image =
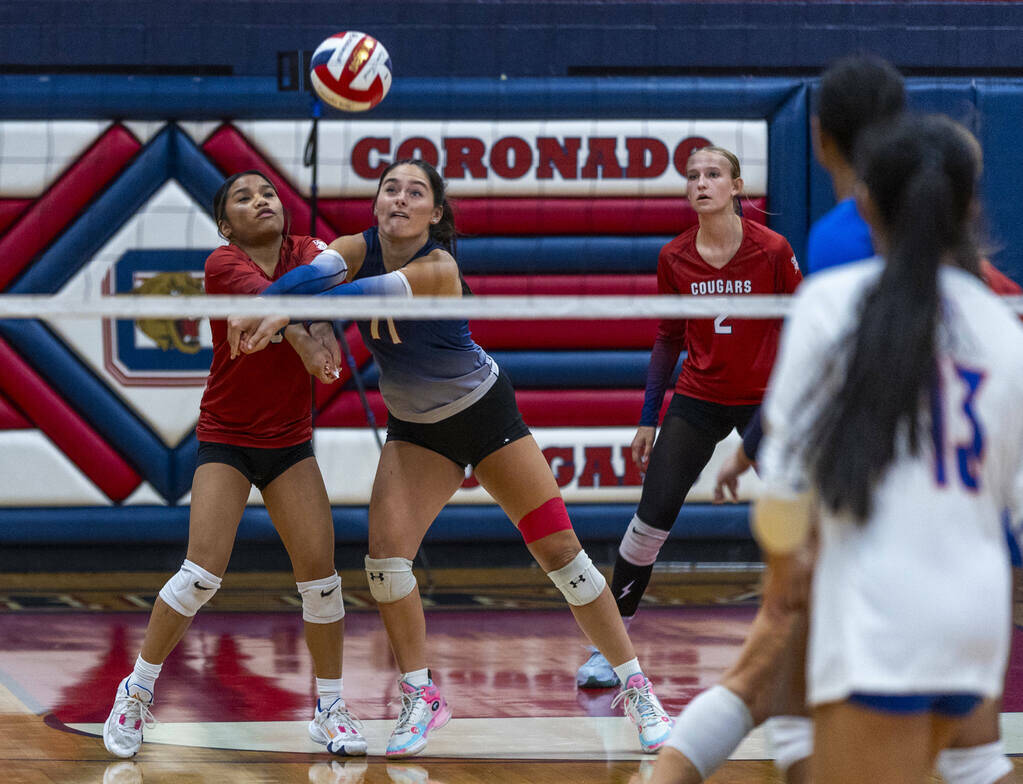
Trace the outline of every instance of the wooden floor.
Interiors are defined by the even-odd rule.
[[[287,574],[228,574],[224,586],[165,665],[153,713],[161,720],[134,761],[113,760],[97,736],[119,681],[130,669],[141,642],[149,607],[166,574],[0,575],[0,784],[52,782],[301,782],[310,784],[516,782],[639,782],[652,761],[640,753],[632,728],[610,705],[614,691],[581,691],[574,686],[574,671],[584,656],[583,641],[559,595],[537,569],[443,570],[419,577],[428,586],[431,665],[456,717],[433,737],[424,755],[399,764],[379,756],[397,712],[396,674],[384,633],[359,573],[344,574],[346,604],[345,690],[347,701],[365,722],[370,757],[346,762],[327,757],[305,735],[314,690],[294,585]],[[712,571],[681,567],[659,571],[631,632],[641,659],[667,709],[676,714],[695,694],[714,683],[736,655],[755,610],[757,570]],[[761,736],[754,733],[711,782],[778,782]],[[1023,682],[1023,657],[1014,657],[1005,706],[1019,752],[1023,752]]]

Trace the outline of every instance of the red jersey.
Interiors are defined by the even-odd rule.
[[[713,319],[661,320],[659,334],[673,341],[683,340],[687,355],[675,386],[676,393],[724,405],[751,405],[761,403],[776,355],[782,319],[734,319],[724,313]],[[760,224],[742,218],[743,239],[735,255],[719,270],[703,260],[696,248],[697,224],[661,248],[658,264],[658,287],[661,294],[712,296],[787,294],[794,291],[802,278],[793,250],[785,238]]]
[[[294,446],[312,438],[311,406],[311,377],[297,353],[287,341],[269,344],[264,350],[251,355],[241,354],[232,361],[227,340],[226,320],[210,319],[214,354],[201,405],[197,431],[199,440],[245,447],[278,448]],[[278,263],[271,278],[237,246],[229,245],[215,249],[205,262],[205,290],[207,294],[229,294],[254,295],[261,293],[271,282],[297,266],[308,263],[327,246],[312,237],[286,236],[282,245]]]
[[[994,266],[991,262],[986,259],[982,259],[980,263],[980,270],[984,281],[994,293],[1005,296],[1014,296],[1023,294],[1023,288],[1014,280],[1008,277]]]

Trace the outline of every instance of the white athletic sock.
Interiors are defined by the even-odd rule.
[[[128,683],[138,685],[146,689],[152,694],[155,689],[155,683],[161,672],[163,664],[153,664],[144,660],[140,654],[137,658],[132,674],[129,676]]]
[[[613,668],[623,687],[631,676],[642,672],[638,662],[638,658],[633,658]]]
[[[990,784],[999,780],[1012,771],[1012,765],[1005,755],[1002,740],[987,744],[963,748],[946,748],[939,753],[936,766],[938,771],[948,784]]]
[[[333,679],[326,679],[316,677],[316,684],[317,694],[320,708],[325,710],[331,706],[336,700],[342,697],[343,691],[343,678]]]
[[[704,780],[713,774],[727,759],[753,727],[753,720],[746,705],[737,695],[721,685],[715,685],[692,700],[681,713],[666,744],[681,752],[697,769]]]
[[[416,687],[428,685],[430,681],[429,671],[427,667],[422,669],[401,674],[401,678]]]

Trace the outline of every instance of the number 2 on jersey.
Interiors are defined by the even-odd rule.
[[[724,324],[725,320],[729,317],[727,314],[723,314],[716,317],[714,321],[714,330],[715,334],[732,334],[733,330],[733,326]]]
[[[959,478],[965,488],[972,491],[978,491],[980,482],[980,464],[983,459],[984,445],[984,430],[975,410],[976,395],[984,379],[984,373],[954,364],[956,378],[962,383],[962,387],[957,387],[963,395],[961,405],[950,414],[961,416],[969,427],[970,435],[966,440],[956,444],[955,451]],[[940,487],[947,486],[946,453],[946,414],[940,381],[931,392],[931,406],[932,434],[935,457],[935,480]]]

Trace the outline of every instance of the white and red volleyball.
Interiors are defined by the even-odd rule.
[[[335,34],[323,41],[314,52],[311,64],[311,80],[317,95],[328,104],[343,111],[359,112],[371,109],[382,101],[391,86],[392,77],[390,56],[383,45],[373,37],[361,32],[347,31]]]

